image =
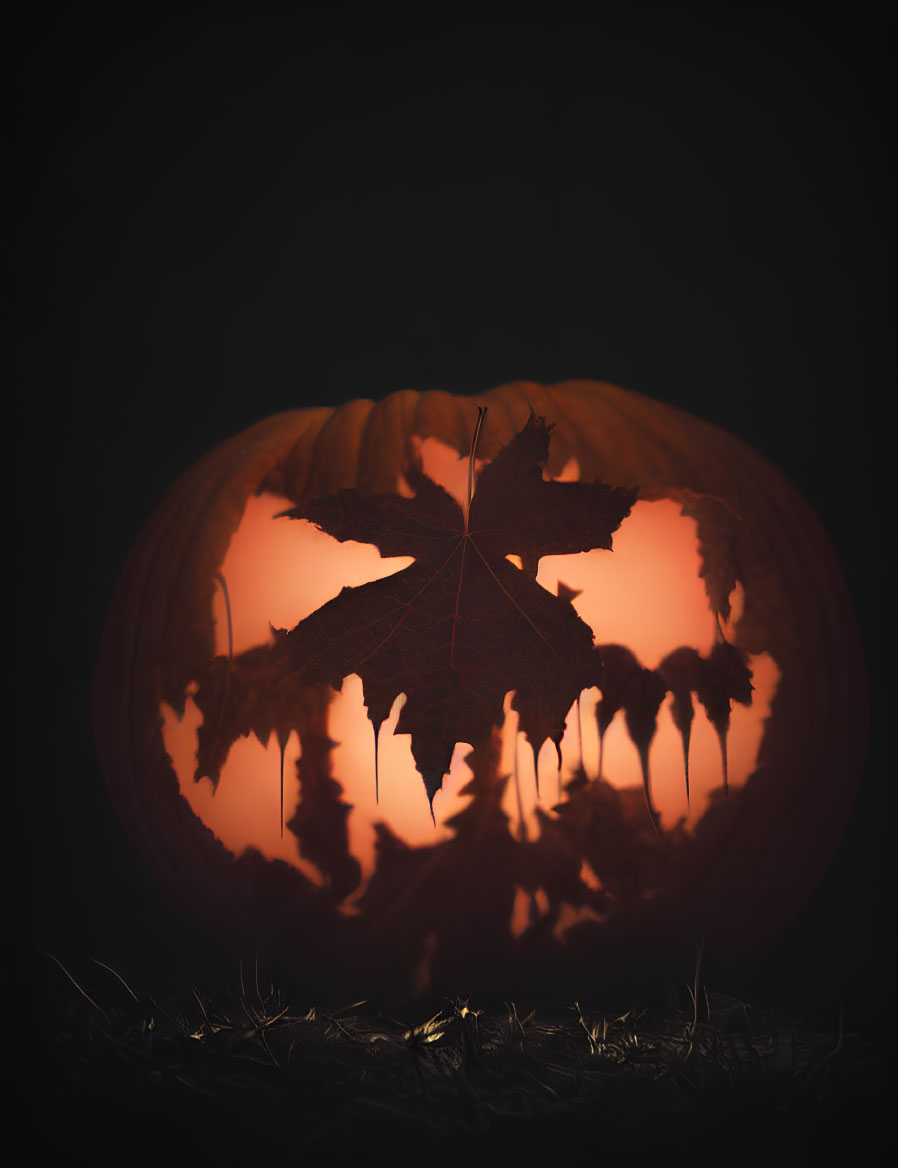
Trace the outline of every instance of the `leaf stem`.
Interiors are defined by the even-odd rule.
[[[280,835],[283,839],[284,831],[284,774],[285,752],[287,741],[287,737],[281,737],[280,746]]]
[[[476,451],[487,408],[483,406],[478,406],[478,416],[472,441],[469,462],[467,485],[465,520],[467,531],[468,520],[474,489],[474,479]]]
[[[232,616],[229,594],[225,578],[220,570],[216,572],[215,577],[221,588],[223,594],[226,610],[228,633],[228,654],[229,660],[233,660],[233,639]]]
[[[378,758],[379,732],[381,722],[372,722],[374,733],[374,759],[375,781],[375,802],[379,805],[379,762]]]

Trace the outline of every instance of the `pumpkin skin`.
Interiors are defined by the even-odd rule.
[[[768,943],[794,916],[812,892],[843,834],[863,765],[867,728],[866,684],[861,649],[840,569],[822,526],[806,503],[770,463],[735,437],[682,411],[605,383],[570,381],[547,387],[518,381],[466,399],[441,392],[401,391],[381,400],[289,412],[267,419],[217,448],[182,477],[147,524],[124,570],[105,627],[93,692],[93,721],[100,762],[115,807],[161,889],[209,931],[244,945],[259,945],[291,961],[309,984],[408,997],[421,987],[453,993],[463,989],[504,994],[548,982],[575,990],[617,947],[698,939],[753,946]],[[753,773],[743,787],[713,805],[667,866],[654,894],[601,923],[588,922],[569,933],[564,945],[534,929],[515,939],[477,911],[483,888],[478,839],[495,866],[525,847],[497,822],[497,804],[484,801],[484,828],[434,850],[429,865],[417,866],[387,830],[379,833],[380,854],[390,854],[393,885],[381,885],[352,917],[336,911],[337,891],[314,889],[286,863],[268,861],[252,850],[235,858],[189,808],[163,743],[160,705],[183,711],[188,686],[215,652],[212,606],[217,574],[250,495],[263,487],[298,503],[347,488],[390,493],[407,465],[410,436],[438,439],[464,456],[469,452],[478,406],[488,407],[477,453],[490,459],[524,424],[532,411],[554,425],[547,474],[576,459],[581,480],[638,486],[643,499],[712,497],[738,517],[726,534],[744,593],[744,608],[733,639],[746,654],[769,653],[781,673]],[[302,765],[327,774],[329,697],[321,692],[309,705]],[[435,865],[447,874],[409,908],[405,890]],[[474,769],[484,791],[498,768],[498,743],[492,743]]]

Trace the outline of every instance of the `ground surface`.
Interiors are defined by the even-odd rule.
[[[291,1001],[284,992],[260,983],[255,969],[241,969],[237,990],[213,994],[199,985],[162,998],[138,996],[111,968],[96,966],[87,990],[56,963],[57,993],[30,1028],[34,1036],[17,1083],[24,1090],[16,1118],[25,1124],[31,1147],[65,1155],[66,1163],[203,1164],[321,1163],[344,1154],[363,1155],[366,1162],[477,1163],[545,1155],[622,1155],[631,1163],[657,1156],[672,1164],[879,1164],[891,1108],[884,1044],[836,1025],[829,1033],[702,988],[696,1013],[688,986],[672,991],[670,1007],[604,1013],[593,1004],[566,1002],[547,1009],[445,1000],[434,1010],[381,1011],[374,1003],[347,1004],[337,1010]]]

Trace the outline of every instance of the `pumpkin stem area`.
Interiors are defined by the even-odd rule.
[[[478,410],[478,415],[472,440],[468,466],[465,513],[465,527],[467,533],[470,509],[474,491],[475,470],[476,462],[476,452],[482,428],[488,408],[480,406]]]

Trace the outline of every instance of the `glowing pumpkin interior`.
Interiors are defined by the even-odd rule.
[[[696,525],[673,500],[639,501],[613,537],[614,550],[541,558],[537,580],[554,593],[560,582],[578,593],[571,602],[592,629],[597,644],[619,643],[630,648],[644,666],[655,669],[666,654],[684,644],[707,656],[719,633],[701,577]],[[217,654],[237,653],[270,642],[270,626],[290,628],[342,590],[402,570],[411,558],[384,559],[373,545],[341,543],[306,522],[277,517],[292,501],[264,492],[250,497],[220,569],[228,590],[230,626],[224,593],[218,589],[213,604]],[[452,766],[433,802],[434,824],[424,786],[412,760],[408,735],[393,735],[403,697],[398,698],[378,742],[379,798],[375,798],[374,734],[364,706],[360,678],[351,675],[329,707],[329,736],[333,739],[332,772],[351,807],[347,823],[350,850],[362,867],[362,881],[340,908],[351,913],[375,866],[375,825],[380,821],[409,846],[432,844],[453,836],[449,822],[471,799],[460,793],[470,778],[467,743],[456,745]],[[265,747],[253,736],[233,744],[216,791],[208,777],[195,782],[197,731],[203,716],[190,697],[190,688],[183,719],[163,703],[163,738],[183,794],[198,817],[236,857],[252,847],[268,859],[286,861],[319,886],[325,880],[288,827],[301,795],[295,766],[301,750],[297,734],[291,734],[284,756],[284,813],[281,817],[281,756],[274,735]],[[532,751],[521,733],[507,695],[500,770],[514,779],[506,784],[503,806],[512,833],[519,833],[522,821],[531,840],[540,834],[537,806],[547,815],[566,798],[565,784],[582,768],[588,778],[598,777],[599,741],[595,712],[599,691],[590,689],[572,708],[562,743],[560,772],[553,744],[546,742],[540,754],[538,791]],[[693,830],[724,782],[719,738],[700,705],[696,706],[689,751],[690,797],[687,802],[682,741],[669,712],[669,695],[660,711],[649,753],[653,800],[663,826]],[[729,789],[741,788],[752,773],[779,678],[777,665],[767,653],[749,658],[754,690],[750,706],[733,705],[727,741]],[[640,759],[619,711],[604,737],[601,776],[613,787],[643,789]],[[434,438],[416,443],[425,473],[463,502],[469,463]],[[510,929],[519,934],[533,917],[528,897],[517,901]],[[721,631],[731,640],[742,610],[741,585],[731,595],[731,618]],[[557,478],[572,481],[580,476],[573,460]],[[585,883],[595,881],[594,873],[582,872]],[[402,479],[396,489],[410,493]]]

